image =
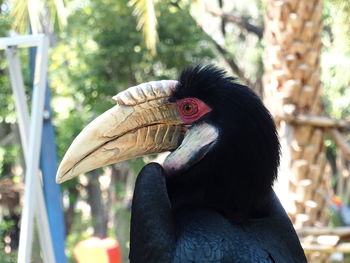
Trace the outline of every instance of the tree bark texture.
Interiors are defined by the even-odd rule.
[[[320,96],[322,86],[320,80],[320,61],[322,22],[322,0],[268,0],[265,18],[265,65],[264,86],[265,102],[276,120],[281,138],[282,152],[282,160],[280,178],[277,184],[277,192],[289,193],[281,198],[296,228],[307,226],[326,226],[329,220],[327,199],[331,193],[331,174],[327,164],[324,141],[325,128],[307,123],[289,122],[285,120],[285,116],[293,117],[306,114],[321,116],[323,112]]]

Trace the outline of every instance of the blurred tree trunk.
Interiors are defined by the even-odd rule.
[[[94,235],[101,238],[105,238],[107,235],[107,219],[104,206],[102,201],[102,197],[99,180],[99,174],[97,170],[93,170],[95,171],[90,172],[91,174],[88,178],[88,183],[86,188],[88,193],[88,202],[90,206],[91,210],[91,214],[92,222],[94,230]]]
[[[321,19],[322,13],[322,0],[268,0],[265,18],[265,68],[264,85],[265,101],[276,120],[279,130],[282,147],[282,160],[279,180],[276,186],[276,190],[293,222],[297,228],[305,226],[323,226],[328,224],[328,217],[327,198],[331,191],[331,182],[330,173],[327,168],[324,140],[325,130],[316,126],[308,125],[293,124],[290,120],[300,115],[321,115],[323,111],[320,99],[322,85],[320,81],[320,60],[322,23]],[[285,116],[289,117],[287,122]]]
[[[68,189],[69,193],[69,197],[68,195],[69,200],[69,204],[68,207],[64,212],[65,223],[66,237],[70,232],[74,223],[74,218],[76,214],[76,210],[77,196],[79,196],[79,192],[77,188],[75,187],[71,187]]]
[[[129,250],[130,222],[130,214],[131,202],[134,185],[135,177],[134,173],[130,172],[130,168],[126,162],[121,162],[123,163],[118,163],[111,166],[111,181],[109,189],[108,207],[111,207],[113,212],[110,211],[109,220],[108,225],[113,229],[119,243],[122,253],[122,262],[128,262]],[[117,188],[120,188],[121,184],[123,189],[124,195],[117,194]]]

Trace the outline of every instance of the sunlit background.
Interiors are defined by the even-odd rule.
[[[204,1],[176,0],[32,0],[0,0],[0,37],[43,32],[50,38],[49,63],[49,82],[52,93],[53,122],[56,130],[56,143],[60,160],[73,139],[87,123],[113,105],[112,96],[124,89],[142,82],[164,79],[176,79],[179,72],[187,66],[201,64],[213,64],[225,69],[242,83],[254,89],[260,96],[264,97],[264,63],[270,58],[265,56],[265,45],[269,44],[262,35],[269,22],[265,14],[266,7],[273,2],[289,2],[270,0],[208,0]],[[328,202],[322,203],[329,216],[325,224],[329,226],[345,226],[350,223],[350,212],[346,213],[341,208],[348,208],[350,200],[349,158],[346,154],[347,140],[350,127],[350,3],[346,0],[324,0],[322,12],[323,26],[320,30],[322,46],[320,78],[322,82],[322,104],[320,113],[330,119],[343,120],[347,125],[341,130],[345,149],[339,148],[330,135],[325,136],[326,153],[330,176],[326,178],[331,186],[331,192],[323,193]],[[144,163],[163,156],[149,156],[109,166],[81,176],[63,184],[62,189],[66,228],[66,253],[70,262],[75,262],[73,248],[80,241],[92,236],[117,238],[122,251],[123,262],[128,262],[130,207],[135,179]],[[24,165],[12,92],[7,69],[8,63],[2,50],[0,57],[0,262],[16,262],[19,233],[19,224],[22,204]],[[21,54],[22,69],[29,99],[31,95],[31,81],[28,49],[22,49]],[[34,262],[42,262],[37,234],[34,240],[32,257]],[[346,255],[337,253],[332,258],[338,262],[346,262]],[[311,222],[302,224],[299,217],[291,215],[300,226],[318,226]]]

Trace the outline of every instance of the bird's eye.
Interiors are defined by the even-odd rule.
[[[198,112],[198,108],[196,103],[187,101],[188,102],[184,102],[182,106],[182,110],[183,114],[188,116],[191,115],[192,115]]]
[[[206,104],[204,102],[197,98],[186,98],[176,101],[176,102],[178,109],[178,111],[182,120],[185,124],[189,124],[199,119],[206,114],[211,111],[211,108]]]

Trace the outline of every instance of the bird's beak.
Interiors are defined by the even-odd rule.
[[[169,80],[167,81],[158,81],[146,83],[130,88],[118,94],[113,98],[119,103],[98,117],[85,127],[72,143],[65,155],[58,169],[56,180],[57,183],[61,183],[81,174],[103,166],[144,155],[172,150],[177,148],[181,142],[183,135],[183,129],[181,125],[181,121],[177,111],[175,103],[170,103],[168,99],[178,82]]]

